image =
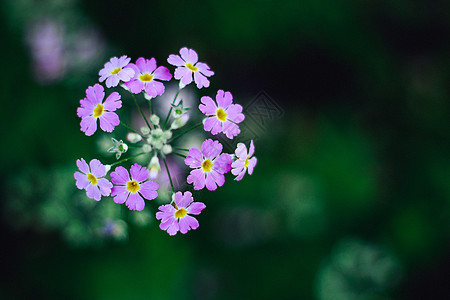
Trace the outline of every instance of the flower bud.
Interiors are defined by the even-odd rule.
[[[133,132],[129,132],[127,135],[127,140],[132,143],[136,143],[142,140],[142,136],[138,134]]]

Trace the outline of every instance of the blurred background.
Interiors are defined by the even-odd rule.
[[[357,1],[353,0],[145,1],[141,2],[69,0],[2,0],[0,21],[2,65],[0,85],[2,145],[1,166],[1,270],[5,276],[0,285],[0,299],[319,299],[448,299],[450,295],[450,154],[450,42],[450,1],[441,0]],[[199,218],[200,229],[172,237],[159,229],[150,204],[143,213],[129,213],[107,197],[97,203],[75,188],[73,176],[78,158],[114,161],[101,147],[112,135],[87,137],[80,131],[76,109],[88,86],[98,82],[98,71],[111,56],[152,57],[173,71],[165,60],[184,46],[192,47],[215,72],[209,88],[200,90],[190,87],[183,91],[195,110],[200,96],[214,96],[219,88],[233,92],[234,100],[244,106],[246,114],[241,141],[255,140],[258,163],[252,176],[246,175],[241,182],[233,182],[231,175],[217,192],[201,191],[195,198],[208,206]],[[178,168],[183,179],[182,160],[171,161]],[[176,87],[168,85],[167,92],[173,94]],[[162,194],[159,204],[167,201]],[[123,116],[132,122],[133,115]],[[233,144],[224,146],[230,152]]]

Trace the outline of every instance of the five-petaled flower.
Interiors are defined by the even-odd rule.
[[[231,173],[238,176],[234,180],[240,181],[245,174],[247,170],[250,175],[253,173],[253,170],[257,162],[257,157],[252,157],[254,153],[255,149],[254,144],[252,139],[251,141],[248,153],[246,146],[242,143],[238,143],[237,147],[235,151],[236,159],[231,166],[232,168]]]
[[[108,88],[117,86],[120,81],[127,82],[132,79],[136,72],[131,68],[127,66],[131,59],[124,55],[119,58],[115,57],[112,57],[109,62],[105,63],[104,68],[99,71],[100,76],[99,81],[102,82],[106,79],[106,85]]]
[[[199,190],[204,188],[206,183],[207,189],[211,191],[216,190],[217,186],[221,186],[224,184],[225,180],[224,174],[230,170],[231,168],[232,159],[230,155],[226,153],[221,154],[223,147],[218,141],[214,141],[209,138],[202,143],[202,151],[195,148],[191,148],[188,155],[185,160],[185,164],[194,169],[186,179],[189,184],[193,183],[195,190]]]
[[[175,235],[179,231],[183,234],[187,233],[191,229],[196,230],[199,226],[198,220],[190,215],[199,215],[206,206],[203,202],[193,202],[192,192],[186,191],[184,195],[180,192],[175,193],[173,196],[173,204],[160,205],[159,210],[156,214],[156,219],[161,220],[160,228],[167,231],[169,235]]]
[[[180,51],[181,56],[173,54],[169,55],[168,61],[171,65],[178,66],[175,70],[174,75],[175,79],[180,80],[180,87],[184,87],[192,82],[192,74],[194,75],[194,79],[197,86],[200,90],[203,87],[209,87],[210,83],[207,77],[214,75],[214,72],[210,70],[208,65],[206,63],[198,62],[198,55],[194,50],[183,47]]]
[[[216,97],[217,105],[210,97],[206,96],[202,97],[201,100],[202,104],[199,105],[199,108],[207,117],[204,122],[204,131],[211,131],[211,134],[215,135],[222,132],[231,140],[241,132],[237,124],[243,121],[245,117],[242,113],[242,106],[238,104],[232,104],[233,98],[231,92],[225,92],[222,90],[218,90]]]
[[[141,57],[137,59],[136,64],[131,63],[126,66],[134,70],[134,77],[129,81],[124,84],[130,89],[132,93],[137,94],[144,90],[147,95],[151,98],[161,95],[164,93],[165,88],[163,83],[156,80],[162,80],[167,81],[171,79],[172,75],[166,67],[162,66],[157,67],[155,58],[147,59]]]
[[[88,197],[97,201],[101,200],[101,196],[109,196],[111,192],[111,189],[113,186],[107,179],[103,178],[107,173],[105,165],[101,164],[100,160],[94,159],[90,161],[89,166],[83,158],[76,161],[78,167],[81,172],[75,172],[74,177],[76,180],[76,185],[78,189],[85,189]]]
[[[140,211],[144,209],[145,205],[144,199],[151,200],[156,198],[158,194],[157,191],[159,185],[152,181],[147,181],[149,174],[147,169],[136,163],[130,167],[131,179],[127,170],[123,166],[116,167],[115,171],[111,173],[111,180],[115,185],[112,189],[111,196],[114,196],[114,203],[122,204],[126,202],[126,206],[131,210],[136,210]]]
[[[86,92],[86,98],[80,100],[80,106],[77,110],[77,115],[82,119],[80,124],[81,130],[88,136],[94,134],[97,129],[97,119],[100,119],[100,127],[103,131],[110,132],[114,130],[115,126],[119,125],[120,121],[118,115],[112,111],[122,107],[122,103],[120,100],[120,95],[116,92],[111,93],[106,99],[103,104],[103,99],[105,95],[103,87],[99,84],[95,84],[94,87],[89,86]]]

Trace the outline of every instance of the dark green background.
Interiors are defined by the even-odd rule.
[[[2,272],[5,276],[0,285],[0,298],[155,299],[318,299],[316,289],[319,272],[342,240],[352,238],[387,250],[397,261],[400,271],[396,283],[377,292],[377,296],[360,299],[444,299],[449,296],[450,134],[449,118],[450,56],[450,3],[446,1],[347,1],[341,0],[231,1],[146,1],[127,4],[123,1],[79,1],[74,11],[47,7],[24,13],[5,0],[1,10],[2,61],[0,74],[2,146],[0,161],[2,168],[1,188],[6,196],[2,198]],[[171,238],[153,223],[144,228],[130,227],[129,242],[108,242],[100,246],[75,247],[63,241],[59,230],[46,231],[36,226],[13,229],[22,216],[10,218],[7,203],[18,201],[11,190],[31,187],[14,184],[22,174],[40,169],[43,175],[60,166],[74,166],[78,157],[94,158],[96,154],[94,139],[81,134],[75,112],[87,86],[95,83],[102,62],[86,75],[70,74],[61,81],[46,85],[37,83],[31,72],[31,59],[25,43],[25,29],[34,13],[68,21],[67,26],[79,26],[87,21],[102,32],[109,46],[103,61],[124,53],[131,57],[154,57],[164,66],[166,57],[183,46],[192,47],[215,72],[209,89],[197,91],[197,96],[214,95],[217,89],[231,90],[236,100],[245,106],[263,89],[285,112],[282,118],[270,120],[255,142],[258,161],[254,174],[237,183],[229,176],[224,187],[215,192],[203,191],[198,198],[209,206],[199,217],[200,229]],[[31,196],[35,204],[41,202],[39,182],[29,183],[36,194]],[[364,285],[355,282],[351,287],[364,293]],[[305,206],[295,206],[306,198],[313,200]],[[31,204],[26,210],[33,215]]]

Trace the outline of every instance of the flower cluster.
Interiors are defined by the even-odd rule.
[[[222,145],[218,140],[205,139],[199,148],[185,149],[176,144],[177,139],[199,127],[214,135],[222,134],[230,140],[240,134],[239,124],[245,119],[241,105],[234,103],[231,91],[218,90],[214,100],[208,96],[201,97],[198,108],[204,115],[204,120],[183,131],[179,131],[190,121],[189,108],[184,106],[182,98],[177,102],[180,91],[194,81],[198,89],[210,87],[209,77],[215,74],[206,63],[199,62],[197,52],[185,47],[179,50],[180,55],[170,54],[166,62],[176,67],[173,75],[167,67],[157,65],[156,59],[140,57],[133,64],[128,56],[112,57],[99,72],[99,83],[105,82],[106,89],[121,86],[125,94],[121,96],[117,90],[105,95],[105,88],[98,83],[88,87],[76,113],[81,119],[80,126],[85,135],[92,136],[97,130],[97,118],[99,122],[101,131],[110,133],[121,123],[128,131],[125,141],[111,138],[113,144],[107,151],[115,154],[117,161],[107,165],[102,164],[98,159],[92,159],[89,164],[82,158],[76,161],[79,171],[74,173],[77,188],[86,190],[86,196],[100,202],[102,197],[112,197],[114,203],[123,204],[130,210],[143,211],[147,202],[157,198],[160,185],[156,181],[161,171],[160,161],[163,161],[171,186],[172,198],[170,203],[159,206],[155,218],[161,221],[160,228],[170,235],[175,235],[178,231],[184,234],[199,227],[199,223],[193,215],[199,215],[206,205],[200,202],[195,202],[191,191],[176,191],[170,173],[166,157],[173,154],[183,157],[186,165],[192,169],[186,180],[187,184],[192,184],[195,191],[205,189],[212,191],[224,185],[228,171],[235,176],[234,180],[241,181],[247,171],[251,175],[258,160],[253,156],[255,148],[252,140],[247,151],[246,144],[238,143],[234,153],[225,153]],[[153,103],[157,97],[163,95],[166,89],[164,82],[170,81],[173,77],[179,81],[179,88],[172,102],[167,116],[163,118],[152,112]],[[124,105],[133,105],[133,101],[147,126],[135,129],[119,119],[118,110]],[[128,169],[123,166],[112,167],[139,157],[143,161],[147,161],[148,167],[135,163]],[[142,94],[143,102],[148,101],[150,114],[146,114],[142,109],[136,96]],[[137,152],[133,155],[119,160],[128,150]]]

